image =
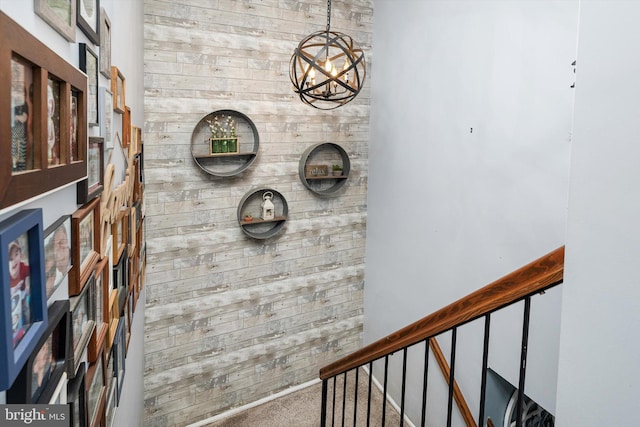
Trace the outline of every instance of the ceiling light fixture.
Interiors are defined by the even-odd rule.
[[[342,106],[355,98],[363,87],[366,75],[366,66],[363,50],[356,45],[350,36],[330,30],[331,8],[331,0],[327,1],[327,23],[326,30],[313,33],[303,39],[295,50],[290,62],[290,77],[295,91],[303,102],[318,109],[330,110]]]

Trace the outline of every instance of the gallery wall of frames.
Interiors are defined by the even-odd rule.
[[[132,125],[131,107],[125,96],[126,76],[111,60],[111,20],[98,0],[73,0],[68,2],[33,0],[33,12],[78,51],[78,64],[71,64],[0,9],[0,212],[8,212],[0,222],[0,383],[1,403],[39,403],[68,405],[74,426],[112,426],[123,395],[133,321],[144,301],[140,296],[144,288],[146,260],[144,190],[144,165],[142,128]],[[45,225],[47,206],[30,207],[28,201],[70,186],[77,195],[66,214]],[[111,161],[115,151],[125,160],[121,171]],[[80,31],[87,43],[75,40]]]

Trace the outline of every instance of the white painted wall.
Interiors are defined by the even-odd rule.
[[[564,286],[558,388],[558,426],[637,426],[637,405],[640,392],[640,345],[636,338],[640,323],[640,272],[637,267],[640,253],[640,236],[637,223],[640,217],[639,168],[640,98],[640,59],[636,53],[640,48],[640,3],[625,1],[582,1],[580,8],[580,24],[574,130],[574,145],[572,151]]]
[[[365,345],[453,301],[564,244],[565,235],[570,149],[570,137],[574,74],[570,63],[575,59],[578,15],[578,1],[420,1],[376,0],[375,5],[372,80],[372,100],[365,287]],[[535,303],[536,320],[533,326],[527,393],[553,413],[554,409],[556,377],[560,291],[548,294],[544,303]],[[490,365],[516,385],[522,308],[493,321]],[[459,382],[473,410],[477,412],[481,350],[472,350],[475,338],[463,330],[459,335]],[[519,344],[507,347],[506,338],[515,339]],[[448,351],[445,339],[441,341],[444,351]],[[469,327],[481,331],[482,324]]]
[[[132,124],[143,128],[144,107],[143,60],[143,0],[101,0],[101,5],[106,11],[112,23],[112,65],[118,66],[126,77],[126,102],[132,111]],[[33,1],[21,0],[0,0],[0,10],[10,17],[67,61],[77,67],[79,51],[78,42],[91,43],[80,29],[76,28],[76,43],[69,43],[44,21],[34,13]],[[135,335],[132,336],[129,356],[132,368],[127,372],[128,387],[131,386],[132,391],[123,390],[127,398],[116,416],[116,422],[126,414],[127,422],[123,421],[117,425],[127,425],[128,421],[136,419],[142,423],[143,405],[142,386],[143,366],[143,334],[144,304],[138,304],[136,314],[139,325],[134,322]],[[44,229],[64,215],[69,215],[77,209],[76,198],[76,183],[66,186],[0,211],[0,221],[6,219],[22,209],[43,208]],[[116,186],[123,176],[124,166],[124,158],[121,152],[116,148],[109,159],[116,166]],[[113,127],[121,136],[121,116],[115,113]],[[99,73],[99,86],[110,87],[110,82]],[[88,136],[99,136],[99,128],[90,126]],[[0,402],[4,402],[4,392],[0,392]],[[99,54],[99,47],[91,48]],[[105,153],[106,161],[109,157],[109,153]]]

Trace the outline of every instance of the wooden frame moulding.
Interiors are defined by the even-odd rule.
[[[6,15],[0,11],[0,135],[6,135],[0,141],[0,209],[7,207],[70,183],[86,176],[86,160],[85,143],[87,136],[87,78],[83,73],[63,59]],[[77,123],[73,131],[76,145],[72,138],[72,106],[72,99],[76,99]]]
[[[79,294],[89,277],[93,273],[96,263],[100,260],[101,240],[100,203],[100,198],[94,198],[93,200],[75,211],[72,215],[72,266],[69,272],[69,295],[72,296]]]

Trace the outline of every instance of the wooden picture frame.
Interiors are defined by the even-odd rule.
[[[45,268],[46,284],[46,293],[48,301],[64,281],[71,267],[71,215],[64,215],[46,229],[44,233]]]
[[[96,264],[100,258],[101,239],[100,214],[100,198],[95,198],[75,211],[72,215],[72,265],[69,275],[69,296],[78,295],[91,274],[92,274]]]
[[[131,121],[131,110],[129,106],[125,106],[122,121],[122,137],[121,144],[122,148],[128,148],[131,143],[131,136],[132,132]]]
[[[87,163],[88,169],[87,174],[87,178],[77,183],[77,204],[84,204],[95,198],[101,194],[104,188],[104,139],[101,137],[90,137],[87,149]]]
[[[128,282],[128,263],[129,259],[126,253],[123,254],[116,265],[114,265],[113,272],[113,285],[118,294],[118,315],[123,312],[125,302],[126,302]]]
[[[114,343],[120,316],[119,315],[119,307],[118,290],[112,289],[109,296],[109,317],[110,315],[109,329],[107,335],[106,345],[106,349],[109,349],[113,347]]]
[[[104,140],[105,150],[112,149],[114,145],[113,144],[113,96],[110,90],[104,87],[99,88],[98,105],[100,129],[100,136],[102,136]]]
[[[129,234],[129,248],[128,255],[131,259],[134,255],[137,250],[137,236],[138,214],[138,206],[134,206],[130,208],[129,225],[128,236]]]
[[[95,291],[95,278],[93,273],[79,295],[70,298],[71,328],[71,345],[72,349],[69,359],[69,375],[76,372],[77,368],[83,359],[83,355],[87,349],[91,338],[95,329],[95,307],[93,307],[93,294]]]
[[[100,40],[100,73],[108,79],[111,79],[111,22],[104,8],[100,8],[100,34],[99,32]]]
[[[128,219],[129,217],[127,208],[121,210],[116,221],[112,225],[112,234],[113,238],[112,253],[112,258],[117,262],[121,257],[127,246]]]
[[[51,0],[34,0],[34,12],[61,35],[70,42],[75,42],[76,38],[76,0],[70,0],[59,1]]]
[[[99,125],[98,102],[98,84],[99,64],[98,56],[86,43],[79,43],[79,66],[80,70],[86,73],[88,81],[87,86],[87,122],[90,127]],[[79,2],[84,0],[78,0]]]
[[[57,300],[48,308],[48,323],[47,327],[11,388],[6,392],[6,402],[12,404],[28,404],[43,403],[48,404],[52,398],[62,376],[67,371],[67,363],[70,345],[69,330],[69,300]]]
[[[89,342],[87,357],[89,362],[92,363],[96,361],[100,350],[105,347],[105,342],[108,329],[109,313],[108,299],[110,290],[109,277],[109,258],[105,257],[96,265],[95,272],[95,289],[93,293],[93,299],[92,303],[95,316],[94,318],[96,326]]]
[[[77,25],[94,45],[100,45],[100,38],[99,34],[100,30],[100,0],[77,0],[76,8],[77,14],[76,15]]]
[[[0,210],[81,179],[86,175],[85,141],[87,136],[86,122],[87,80],[86,75],[62,58],[0,11],[0,119],[0,135],[6,135],[0,141]]]
[[[88,425],[87,414],[86,389],[86,363],[82,362],[79,366],[76,374],[69,382],[67,386],[67,403],[69,407],[70,422],[69,426],[76,426],[85,427]]]
[[[0,390],[7,390],[16,378],[46,330],[48,321],[45,284],[42,209],[22,210],[0,223],[0,323]]]
[[[111,91],[113,95],[114,99],[113,106],[114,104],[114,111],[121,114],[125,113],[125,107],[126,105],[125,100],[126,84],[126,80],[124,76],[116,66],[111,66]]]
[[[117,404],[116,394],[117,392],[117,385],[114,379],[107,388],[105,410],[105,427],[112,427],[114,421]]]
[[[90,364],[87,373],[86,386],[87,384],[87,412],[90,427],[95,427],[100,426],[104,417],[104,410],[106,399],[106,389],[105,370],[103,352],[105,348],[101,348],[99,355],[95,362]]]
[[[113,346],[115,359],[114,362],[114,366],[116,378],[117,390],[117,397],[118,407],[120,404],[126,370],[125,368],[126,364],[126,338],[124,321],[120,320],[118,324]]]

